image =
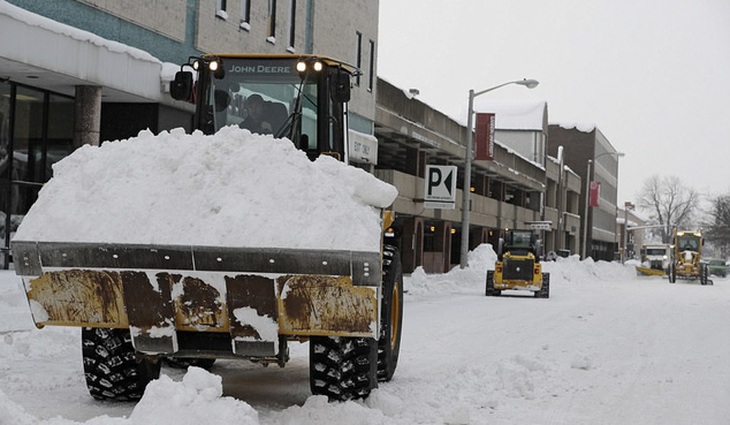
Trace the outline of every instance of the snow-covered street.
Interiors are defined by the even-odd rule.
[[[406,279],[405,315],[401,356],[394,380],[383,384],[364,402],[328,403],[325,398],[309,396],[307,344],[292,344],[292,360],[285,368],[256,366],[242,361],[219,361],[210,372],[222,377],[222,397],[215,377],[199,369],[188,374],[165,367],[139,404],[99,402],[88,396],[83,377],[79,329],[69,328],[33,329],[19,282],[11,271],[0,272],[0,424],[115,424],[227,422],[249,424],[589,424],[730,424],[730,326],[730,279],[713,277],[714,286],[701,286],[695,282],[670,283],[660,277],[637,277],[632,266],[570,259],[544,265],[551,274],[551,298],[535,299],[518,294],[485,298],[483,285],[486,269],[493,267],[494,254],[486,244],[472,254],[469,268],[442,275],[425,275],[419,270]]]

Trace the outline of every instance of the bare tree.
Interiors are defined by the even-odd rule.
[[[718,246],[725,257],[730,249],[730,194],[711,199],[711,210],[709,214],[709,219],[706,233],[708,240],[712,241],[717,248]]]
[[[654,223],[662,226],[660,232],[663,243],[669,243],[672,228],[691,226],[691,221],[699,202],[699,196],[696,191],[683,185],[677,176],[661,177],[654,175],[645,181],[639,196],[638,205],[644,210],[649,211],[650,217]]]

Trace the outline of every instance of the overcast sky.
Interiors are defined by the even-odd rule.
[[[380,0],[379,75],[402,89],[419,88],[421,100],[443,112],[464,122],[469,89],[481,90],[515,79],[534,78],[541,82],[533,91],[513,84],[483,95],[494,100],[547,100],[550,123],[590,122],[596,125],[618,151],[626,152],[619,165],[619,205],[628,200],[634,201],[644,181],[652,175],[676,175],[688,186],[704,194],[716,195],[730,193],[730,0],[511,0],[507,1],[485,0]]]

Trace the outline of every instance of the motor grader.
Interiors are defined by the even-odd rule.
[[[670,283],[675,283],[677,279],[688,280],[699,280],[701,285],[707,285],[712,283],[709,279],[707,264],[701,262],[704,240],[701,231],[678,231],[674,230],[672,237],[672,257],[667,272]]]
[[[497,250],[498,259],[495,265],[495,269],[487,272],[485,296],[499,296],[503,290],[513,290],[532,291],[535,298],[549,298],[549,273],[543,273],[540,261],[541,242],[532,230],[510,230],[505,233],[504,237],[499,239]]]
[[[80,243],[37,240],[15,240],[12,245],[16,271],[23,279],[35,323],[39,328],[48,325],[81,327],[85,380],[93,398],[119,400],[140,399],[147,383],[160,374],[160,359],[173,359],[176,363],[212,366],[214,359],[245,359],[265,365],[273,363],[283,367],[289,359],[288,343],[309,341],[311,393],[339,400],[367,397],[378,381],[389,381],[395,372],[400,350],[403,299],[402,270],[391,232],[382,232],[380,252],[339,251],[302,249]],[[208,134],[246,119],[245,100],[256,94],[270,106],[265,115],[271,135],[288,138],[312,159],[326,154],[348,162],[347,104],[350,98],[351,79],[359,70],[339,60],[311,55],[203,55],[182,65],[169,89],[174,99],[195,103],[194,128]],[[393,213],[383,210],[381,216],[384,231],[393,223]]]

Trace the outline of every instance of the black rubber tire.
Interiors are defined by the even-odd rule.
[[[193,366],[202,368],[206,370],[210,370],[215,363],[216,359],[204,358],[190,358],[170,357],[165,357],[164,362],[169,366],[176,369],[186,369],[189,367]]]
[[[542,280],[543,280],[541,289],[539,291],[535,292],[535,297],[538,298],[549,298],[550,277],[550,273],[542,273]]]
[[[144,393],[145,387],[150,381],[159,377],[160,369],[160,363],[144,359],[138,359],[132,344],[129,329],[82,328],[82,347],[84,371],[88,390],[91,396],[99,400],[111,400],[124,401],[140,399]]]
[[[487,273],[486,286],[485,295],[488,296],[499,296],[501,295],[501,291],[494,288],[494,271],[488,269]]]
[[[403,308],[403,279],[400,255],[396,247],[385,244],[383,256],[383,283],[381,308],[380,333],[378,342],[377,377],[380,382],[390,381],[394,375],[398,362],[402,330]]]
[[[700,284],[703,285],[707,285],[708,283],[708,268],[706,264],[702,264],[700,267]]]
[[[315,395],[326,395],[330,401],[344,401],[368,397],[373,388],[377,388],[377,341],[372,338],[334,337],[311,337],[310,342],[310,390]]]
[[[676,282],[676,268],[674,264],[670,264],[668,268],[667,274],[668,274],[669,283],[673,283],[672,284]]]

